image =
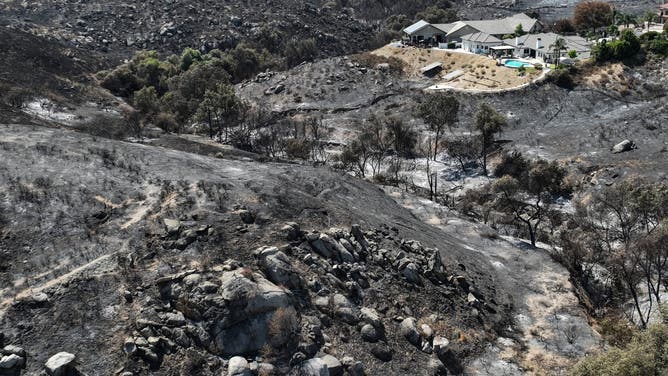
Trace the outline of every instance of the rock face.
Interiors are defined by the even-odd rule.
[[[298,288],[301,284],[301,280],[298,274],[292,265],[290,259],[282,252],[275,247],[268,247],[259,249],[254,253],[259,260],[259,265],[263,271],[272,282],[290,288]]]
[[[276,310],[290,305],[291,297],[287,291],[268,280],[258,273],[253,273],[250,269],[240,268],[237,262],[230,261],[228,270],[214,276],[205,276],[198,274],[161,279],[160,287],[162,296],[171,302],[179,311],[160,315],[166,326],[175,328],[168,331],[170,335],[169,341],[182,346],[187,346],[194,342],[199,344],[220,355],[233,356],[252,353],[259,350],[267,341],[268,323]],[[161,351],[161,346],[145,347],[157,354]],[[145,352],[143,345],[138,344],[139,353]],[[278,277],[285,269],[275,269]],[[135,347],[126,344],[126,348],[131,350]]]
[[[228,355],[248,353],[259,350],[267,341],[268,321],[276,310],[289,305],[290,299],[286,291],[275,285],[258,274],[254,274],[251,279],[238,272],[226,272],[221,278],[222,284],[220,289],[223,302],[229,310],[229,315],[222,317],[215,323],[214,333],[218,333],[214,339],[216,347],[220,353]]]
[[[65,352],[61,352],[56,354],[49,358],[45,364],[45,369],[47,374],[51,376],[71,376],[78,375],[78,371],[76,370],[75,365],[76,356],[73,354]]]

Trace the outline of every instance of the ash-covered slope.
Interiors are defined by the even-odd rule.
[[[341,360],[352,375],[362,365],[368,374],[432,373],[445,366],[456,372],[491,339],[508,327],[512,305],[507,280],[479,255],[466,250],[461,241],[421,222],[373,185],[327,169],[287,164],[264,164],[207,157],[162,148],[93,138],[76,132],[34,126],[2,125],[0,129],[0,203],[0,311],[0,330],[6,344],[21,346],[27,351],[27,374],[37,373],[48,358],[61,350],[77,355],[79,371],[92,375],[129,372],[136,374],[220,374],[231,355],[242,355],[272,365],[278,374],[322,366],[326,352]],[[297,325],[286,340],[277,339],[272,317],[294,306]]]
[[[186,47],[208,50],[215,48],[228,49],[243,41],[259,43],[268,38],[277,38],[268,33],[280,34],[285,40],[314,38],[321,56],[332,54],[339,55],[364,48],[372,31],[372,27],[345,12],[324,5],[324,1],[308,2],[289,0],[267,1],[238,1],[216,2],[200,0],[161,0],[141,3],[120,0],[100,2],[96,1],[77,2],[57,0],[35,2],[7,1],[0,4],[0,23],[26,29],[39,34],[53,35],[73,45],[106,53],[114,61],[130,57],[134,51],[154,49],[167,54],[180,52]]]

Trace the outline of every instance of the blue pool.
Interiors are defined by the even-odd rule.
[[[516,60],[508,60],[503,64],[507,67],[514,68],[526,67],[530,67],[534,66],[532,64]]]

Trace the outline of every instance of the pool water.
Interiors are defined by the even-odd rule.
[[[503,64],[507,67],[514,68],[526,67],[530,67],[533,66],[532,64],[516,60],[508,60]]]

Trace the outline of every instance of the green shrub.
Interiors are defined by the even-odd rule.
[[[636,58],[641,49],[641,43],[639,38],[635,35],[633,31],[629,29],[625,29],[621,34],[620,39],[609,42],[604,41],[595,46],[592,50],[592,55],[597,62],[616,61],[627,61]]]
[[[129,65],[122,65],[102,77],[101,86],[117,96],[123,97],[127,98],[142,87],[138,78],[131,69]]]
[[[663,323],[653,325],[648,329],[637,334],[633,338],[628,344],[622,347],[613,347],[606,352],[599,355],[586,357],[578,362],[571,371],[571,376],[596,376],[600,375],[613,376],[631,376],[664,375],[668,374],[668,325]]]
[[[649,51],[658,55],[664,56],[668,56],[668,40],[664,39],[655,39],[651,41],[650,41],[647,46],[648,51]]]
[[[186,48],[182,53],[180,59],[180,67],[182,71],[187,71],[191,66],[194,62],[202,60],[202,54],[197,50],[190,48]]]
[[[315,39],[311,38],[307,39],[303,39],[291,38],[286,44],[284,48],[284,56],[289,67],[295,66],[305,61],[312,61],[317,55],[317,47]]]
[[[160,112],[156,117],[154,121],[155,125],[159,128],[167,132],[179,132],[179,126],[174,115],[168,112]]]

